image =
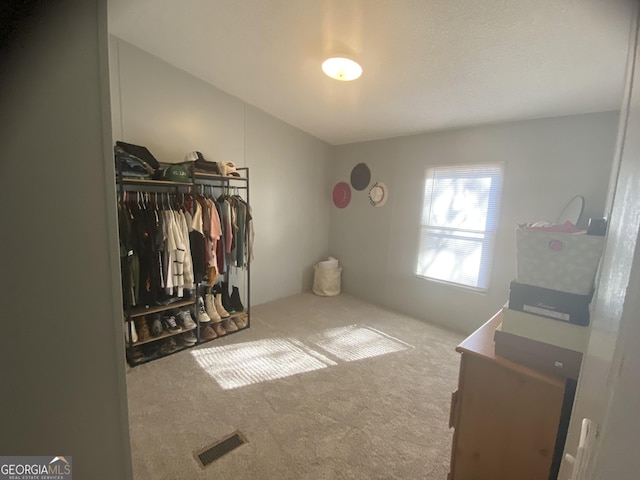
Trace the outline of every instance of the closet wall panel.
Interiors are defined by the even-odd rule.
[[[145,145],[162,162],[181,162],[188,151],[200,150],[208,160],[232,161],[238,166],[248,166],[251,170],[251,203],[254,215],[255,237],[255,261],[252,265],[252,303],[257,304],[309,290],[312,282],[312,266],[328,255],[328,236],[330,203],[329,168],[331,146],[259,110],[189,74],[115,37],[110,38],[110,52],[114,139]]]

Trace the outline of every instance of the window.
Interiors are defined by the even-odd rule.
[[[487,290],[491,259],[497,221],[503,169],[501,164],[453,166],[431,168],[427,170],[425,185],[416,276],[456,284],[480,290]]]

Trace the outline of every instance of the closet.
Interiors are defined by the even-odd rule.
[[[238,166],[233,176],[200,172],[189,164],[189,177],[180,182],[123,176],[121,171],[117,171],[119,233],[123,298],[123,319],[127,360],[130,366],[139,365],[245,329],[250,327],[250,267],[253,255],[253,221],[249,198],[249,168]]]

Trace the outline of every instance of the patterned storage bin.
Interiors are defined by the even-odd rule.
[[[605,237],[592,235],[551,232],[521,228],[516,230],[517,260],[517,282],[559,291],[584,295],[591,293],[604,243]]]

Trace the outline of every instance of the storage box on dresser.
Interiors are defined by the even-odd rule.
[[[584,326],[589,325],[589,305],[593,295],[593,288],[589,294],[582,295],[529,285],[513,281],[510,285],[510,291],[508,307],[512,309]]]
[[[588,295],[592,291],[595,277],[605,238],[601,236],[572,233],[565,233],[519,228],[516,232],[517,260],[517,268],[516,281],[520,283],[580,295]]]
[[[495,355],[494,335],[503,318],[500,312],[458,346],[456,350],[461,353],[461,362],[458,389],[452,396],[450,426],[455,428],[451,456],[451,467],[448,480],[543,480],[556,478],[572,403],[575,383],[560,375],[551,375]]]

